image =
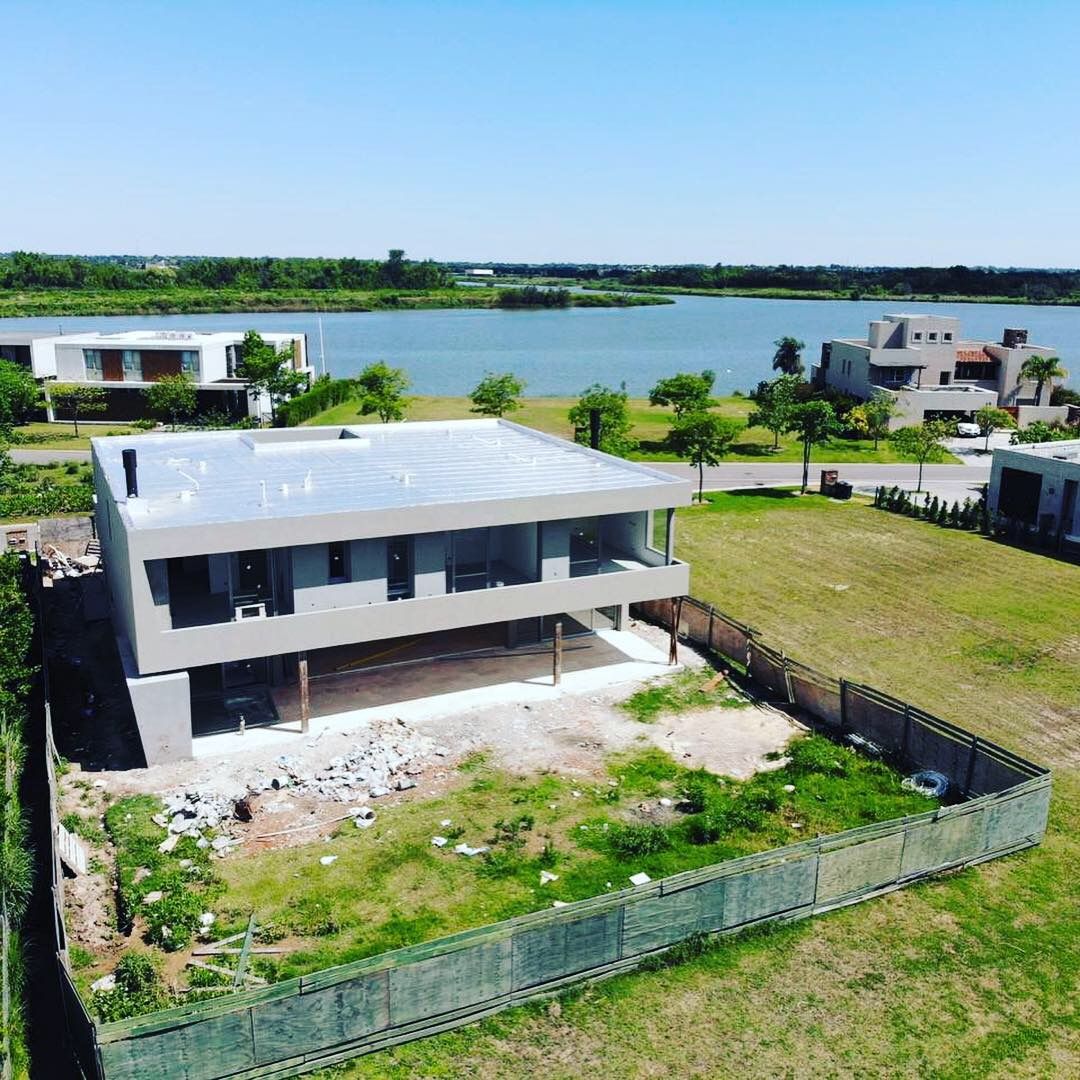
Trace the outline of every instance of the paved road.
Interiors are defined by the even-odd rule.
[[[730,490],[742,488],[794,485],[801,484],[801,463],[775,463],[739,462],[705,468],[705,490]],[[811,462],[810,482],[816,489],[822,469],[832,468],[838,471],[840,479],[852,483],[856,491],[872,494],[879,485],[915,490],[918,466],[907,463],[871,465],[857,464],[836,464]],[[923,489],[940,498],[962,501],[966,498],[976,499],[981,493],[981,486],[989,480],[990,466],[962,465],[925,465],[923,477]],[[654,467],[697,482],[697,470],[692,466],[679,463],[655,463]]]
[[[87,462],[91,461],[91,454],[89,450],[24,449],[15,448],[10,451],[10,456],[14,462],[28,464],[45,464],[74,461]]]

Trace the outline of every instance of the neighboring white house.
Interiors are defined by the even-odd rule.
[[[50,383],[91,383],[106,390],[107,410],[96,419],[130,420],[145,417],[145,400],[141,391],[165,375],[189,374],[197,387],[199,412],[219,411],[233,417],[269,415],[270,403],[249,392],[246,383],[235,374],[242,357],[243,331],[143,330],[119,332],[92,332],[57,335],[29,332],[0,334],[0,355],[28,366],[36,378],[43,381],[47,400]],[[311,379],[314,372],[307,359],[306,334],[294,332],[266,332],[260,336],[281,354],[283,363]],[[50,400],[47,404],[48,420],[63,419]]]
[[[475,277],[490,277],[494,276],[495,272],[493,269],[481,268],[471,268],[467,270],[465,275]]]
[[[278,707],[295,708],[301,659],[330,676],[387,652],[396,659],[426,642],[432,656],[458,651],[432,636],[466,628],[505,648],[550,638],[555,618],[584,632],[623,628],[629,603],[684,595],[690,570],[673,555],[674,508],[691,501],[688,481],[507,422],[479,419],[444,422],[145,435],[93,439],[97,527],[127,683],[148,764],[192,756],[192,735],[278,722]],[[654,547],[653,514],[665,514],[662,548]],[[410,697],[408,668],[402,672],[402,698]]]
[[[991,405],[1012,410],[1021,428],[1035,420],[1065,420],[1066,408],[1048,406],[1052,386],[1044,386],[1042,403],[1035,405],[1036,383],[1019,379],[1023,362],[1033,355],[1056,356],[1056,347],[1030,345],[1026,329],[1004,329],[1001,342],[962,340],[958,318],[933,315],[890,314],[870,322],[866,339],[836,339],[823,343],[819,365],[813,366],[811,379],[816,385],[832,387],[863,401],[880,392],[893,396],[901,411],[891,424],[895,427],[935,418],[969,420],[980,407]]]
[[[1000,522],[1014,524],[1027,532],[1038,534],[1055,547],[1080,552],[1080,439],[1008,447],[994,451],[988,498],[988,507]]]

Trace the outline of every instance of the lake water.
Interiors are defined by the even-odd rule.
[[[1003,327],[1027,327],[1031,343],[1051,347],[1074,374],[1073,385],[1080,379],[1080,307],[905,303],[894,301],[801,301],[736,298],[678,297],[673,305],[620,309],[562,309],[538,311],[468,310],[327,313],[322,316],[327,368],[335,376],[353,375],[373,360],[384,360],[408,370],[414,394],[465,395],[487,371],[513,371],[526,380],[528,395],[575,395],[594,381],[616,386],[623,381],[632,396],[644,396],[657,379],[678,371],[716,370],[718,392],[751,389],[761,379],[771,377],[772,342],[788,333],[806,342],[806,370],[819,356],[821,342],[830,338],[865,336],[868,321],[887,312],[907,311],[956,315],[964,337],[999,341]],[[311,362],[319,365],[319,338],[316,314],[251,313],[218,315],[0,319],[0,329],[121,330],[149,326],[178,329],[287,329],[307,332]]]

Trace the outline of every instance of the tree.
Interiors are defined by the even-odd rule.
[[[989,437],[997,428],[1015,428],[1016,424],[1011,415],[1004,410],[992,405],[985,405],[974,413],[974,421],[978,424],[980,433],[985,439],[984,452],[989,452]]]
[[[600,415],[600,433],[599,448],[605,452],[621,456],[628,453],[636,447],[636,441],[630,437],[631,423],[627,406],[628,396],[624,388],[617,391],[596,383],[584,391],[578,403],[570,409],[568,416],[575,429],[575,441],[588,446],[590,439],[590,413],[596,409]]]
[[[107,410],[107,398],[103,388],[87,384],[57,384],[50,387],[49,394],[52,403],[59,408],[70,413],[73,419],[75,437],[79,435],[78,424],[80,414],[99,414]]]
[[[885,392],[877,392],[869,400],[853,407],[848,414],[848,421],[855,430],[873,438],[875,452],[878,448],[880,439],[888,435],[891,420],[898,415],[900,409],[893,396]]]
[[[392,368],[382,360],[366,366],[356,381],[361,415],[377,414],[382,423],[403,420],[408,403],[405,393],[411,383],[404,369]]]
[[[802,381],[795,375],[782,375],[771,381],[762,381],[753,395],[757,408],[749,414],[747,421],[748,426],[758,426],[766,428],[774,434],[773,449],[778,449],[779,435],[787,429],[791,411],[797,403],[797,393]]]
[[[651,406],[668,406],[672,408],[677,419],[689,413],[702,412],[713,405],[712,392],[716,377],[713,371],[707,369],[698,374],[681,372],[673,376],[659,380],[650,391],[649,400]]]
[[[774,342],[776,348],[772,364],[773,369],[788,375],[798,376],[801,380],[805,372],[800,352],[805,348],[805,343],[791,336],[784,336]]]
[[[831,403],[820,400],[812,400],[793,407],[789,415],[787,430],[796,434],[802,444],[803,449],[802,462],[803,466],[801,491],[805,493],[808,483],[811,452],[813,446],[825,443],[840,433],[841,427]]]
[[[161,420],[168,420],[174,432],[182,420],[188,419],[194,414],[197,404],[197,391],[194,383],[188,375],[182,373],[163,377],[143,391],[148,411]]]
[[[253,329],[245,333],[242,345],[242,357],[237,367],[237,374],[258,397],[266,396],[270,403],[272,421],[276,418],[276,409],[278,404],[307,388],[307,377],[290,366],[291,351],[288,345],[283,352],[278,352],[272,344],[268,343]]]
[[[698,469],[699,477],[698,502],[703,502],[703,470],[705,465],[716,466],[727,453],[742,427],[738,421],[701,410],[686,413],[676,418],[668,435],[668,443],[672,450]]]
[[[945,453],[944,441],[950,434],[950,426],[942,421],[927,421],[922,424],[903,427],[891,433],[890,438],[898,453],[918,463],[917,493],[922,490],[923,467],[928,462],[940,461]]]
[[[40,406],[40,390],[32,375],[27,369],[12,361],[0,360],[0,429],[7,430],[13,426],[27,421],[34,409]]]
[[[473,407],[470,411],[486,416],[500,417],[521,407],[520,403],[517,399],[523,392],[526,384],[523,380],[511,373],[495,374],[488,372],[470,394]]]
[[[1043,386],[1048,382],[1052,383],[1053,379],[1063,379],[1068,377],[1068,372],[1062,367],[1059,357],[1045,357],[1034,355],[1023,361],[1018,376],[1018,384],[1028,381],[1034,381],[1036,385],[1035,405],[1041,407]]]

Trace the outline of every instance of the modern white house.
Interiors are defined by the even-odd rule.
[[[1019,379],[1023,362],[1033,355],[1056,356],[1056,347],[1028,344],[1026,329],[1005,328],[1000,343],[962,339],[959,319],[937,315],[889,314],[870,322],[866,338],[842,338],[823,343],[819,363],[812,368],[811,381],[820,387],[829,386],[864,401],[879,392],[891,395],[900,409],[891,426],[895,427],[932,419],[968,420],[985,404],[1010,409],[1021,427],[1035,420],[1063,420],[1067,409],[1048,406],[1051,387],[1044,387],[1042,404],[1035,406],[1036,383]]]
[[[270,403],[249,392],[246,382],[237,377],[244,333],[240,331],[144,330],[118,332],[91,332],[60,335],[29,332],[0,334],[0,356],[28,366],[35,377],[44,382],[48,420],[68,418],[49,399],[49,384],[94,384],[106,391],[107,410],[97,419],[132,420],[145,416],[144,389],[165,375],[188,374],[197,386],[199,412],[219,411],[235,418],[269,416]],[[308,363],[306,334],[296,332],[267,332],[260,335],[282,355],[282,363],[311,379],[314,372]]]
[[[374,657],[436,656],[462,649],[462,640],[513,650],[550,639],[556,620],[570,633],[622,628],[632,602],[679,596],[688,592],[689,567],[674,558],[674,508],[690,502],[691,485],[676,477],[501,420],[480,420],[97,438],[92,443],[99,534],[115,629],[147,763],[191,757],[194,736],[277,722],[279,711],[297,700],[302,672],[349,672]]]
[[[1080,439],[1008,447],[994,451],[987,505],[999,523],[1016,526],[1024,532],[1039,536],[1051,546],[1080,555]]]

